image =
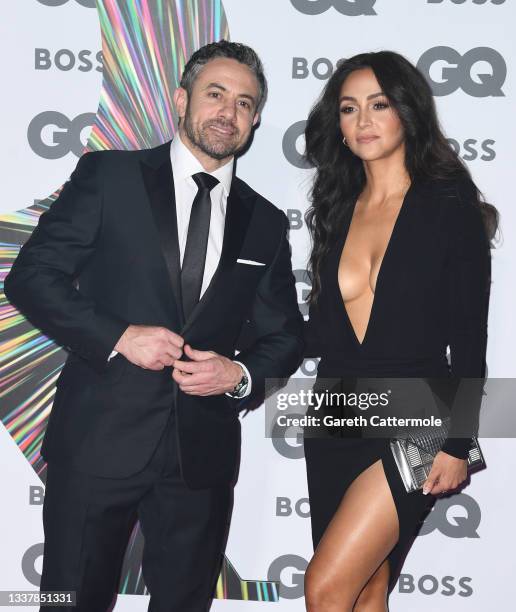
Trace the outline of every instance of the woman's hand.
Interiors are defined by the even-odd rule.
[[[434,495],[441,493],[450,491],[458,487],[467,478],[467,460],[454,457],[443,451],[439,451],[434,459],[431,470],[423,486],[423,495],[430,493]]]

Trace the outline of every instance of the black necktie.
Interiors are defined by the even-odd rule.
[[[186,320],[199,300],[202,286],[210,224],[211,208],[211,201],[210,192],[219,182],[216,178],[204,172],[191,175],[198,187],[198,191],[193,202],[188,228],[187,237],[181,272],[181,284],[184,316]]]

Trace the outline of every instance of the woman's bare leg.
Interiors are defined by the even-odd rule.
[[[386,601],[389,576],[388,566],[384,565],[387,556],[399,538],[399,523],[395,504],[384,471],[382,461],[378,460],[361,473],[350,485],[323,536],[307,569],[305,577],[305,601],[308,612],[353,612],[355,604],[359,606],[354,612],[384,612],[387,608]]]
[[[353,612],[388,612],[387,601],[388,590],[390,575],[390,569],[389,562],[386,558],[368,581],[359,595],[353,608]]]

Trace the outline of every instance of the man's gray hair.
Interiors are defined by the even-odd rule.
[[[257,101],[257,112],[261,111],[265,103],[267,95],[267,83],[262,63],[255,51],[251,48],[241,43],[230,42],[226,40],[222,40],[217,42],[208,44],[200,48],[191,56],[184,69],[180,82],[180,86],[185,89],[190,97],[195,80],[201,69],[210,61],[217,58],[224,58],[233,59],[246,66],[254,73],[259,85],[259,97]]]

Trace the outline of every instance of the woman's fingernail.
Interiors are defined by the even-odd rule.
[[[426,495],[428,494],[429,490],[428,488],[424,487],[423,490],[423,494]]]

